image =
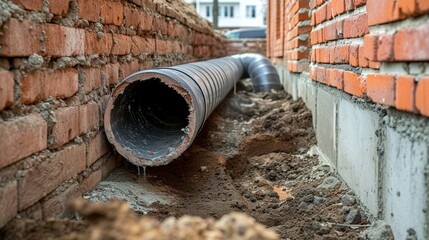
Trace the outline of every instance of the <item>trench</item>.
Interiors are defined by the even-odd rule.
[[[44,239],[48,238],[63,239],[74,236],[78,239],[88,239],[96,233],[100,236],[129,237],[133,233],[128,229],[137,229],[145,226],[142,220],[124,210],[115,200],[126,201],[132,212],[142,217],[151,217],[166,221],[172,217],[178,218],[191,215],[209,219],[219,219],[233,212],[245,213],[278,234],[281,239],[357,239],[368,226],[369,222],[355,195],[343,184],[337,178],[330,166],[319,160],[315,150],[316,140],[312,122],[312,116],[302,100],[293,100],[290,95],[282,91],[266,93],[250,93],[251,85],[248,81],[239,82],[237,94],[230,93],[212,114],[191,146],[179,157],[168,165],[155,167],[147,167],[145,176],[139,175],[137,167],[131,164],[125,164],[83,196],[90,202],[107,202],[106,205],[97,206],[87,205],[81,206],[76,210],[80,213],[71,219],[59,220],[26,222],[21,225],[17,224],[6,233],[7,239],[27,239],[31,236],[35,239]],[[178,131],[185,123],[174,125],[168,123],[176,120],[153,111],[154,117],[162,119],[166,124],[152,126],[167,131]],[[150,92],[142,95],[147,86],[140,84],[130,90],[142,98],[158,98],[157,94]],[[175,112],[184,104],[177,101],[174,106],[156,102]],[[114,113],[127,118],[132,118],[125,110]],[[134,124],[139,123],[141,119],[135,118],[136,122],[130,121],[130,129],[136,128]],[[156,80],[145,83],[161,88]],[[254,227],[239,230],[243,233],[253,231]],[[86,216],[84,221],[80,220],[76,221],[76,216]],[[174,236],[178,236],[181,229],[174,229]],[[172,92],[168,102],[177,96]],[[137,104],[130,103],[131,107],[144,107]],[[150,229],[157,229],[159,225],[154,224]],[[180,114],[185,115],[186,110],[180,110]]]

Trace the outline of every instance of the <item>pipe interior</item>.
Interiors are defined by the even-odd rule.
[[[187,131],[189,111],[189,107],[184,98],[177,92],[165,84],[159,79],[154,78],[142,81],[134,81],[127,86],[122,94],[118,95],[114,102],[110,119],[112,131],[117,142],[123,146],[132,150],[134,154],[142,158],[151,159],[166,155],[173,151],[182,143]]]

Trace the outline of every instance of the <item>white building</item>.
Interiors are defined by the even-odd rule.
[[[235,28],[239,28],[262,27],[266,26],[266,0],[218,0],[218,4],[219,8],[218,13],[218,27],[230,29]],[[199,14],[203,17],[212,22],[213,20],[213,0],[184,0],[188,3],[193,4]]]

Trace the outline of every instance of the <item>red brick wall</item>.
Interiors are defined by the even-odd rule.
[[[65,214],[64,201],[89,190],[121,163],[121,159],[112,153],[103,131],[103,107],[112,89],[121,79],[138,70],[206,59],[223,55],[222,39],[214,34],[207,22],[196,18],[193,13],[178,6],[178,0],[171,3],[147,0],[59,0],[53,1],[31,0],[11,0],[2,11],[10,13],[4,21],[0,21],[0,219],[0,228],[17,215],[39,218],[47,218]]]
[[[226,39],[224,43],[227,55],[239,54],[244,53],[255,53],[263,55],[266,55],[266,40],[264,39]]]
[[[429,2],[424,0],[277,0],[269,0],[268,46],[267,53],[278,62],[282,59],[290,72],[298,72],[307,71],[306,67],[295,64],[310,60],[310,67],[309,72],[311,79],[373,102],[429,117],[429,71],[427,70],[429,58],[429,24],[427,20],[429,9]],[[284,29],[282,34],[275,33],[278,23],[278,14],[282,15],[280,22]],[[310,30],[310,41],[309,45],[304,36]],[[302,35],[301,41],[297,40],[296,35]],[[311,27],[305,25],[310,18]],[[301,51],[295,51],[302,45]],[[305,48],[311,46],[311,51]],[[283,39],[276,39],[280,35]],[[278,5],[283,6],[279,10]],[[310,12],[306,13],[309,7]]]
[[[291,72],[299,72],[308,71],[310,46],[309,35],[311,28],[309,20],[309,1],[303,0],[288,0],[284,1],[269,1],[269,20],[268,24],[269,40],[267,52],[268,55],[273,57],[282,58],[287,61],[287,69]]]

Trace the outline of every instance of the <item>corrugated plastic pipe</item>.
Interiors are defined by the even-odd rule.
[[[106,135],[108,139],[119,153],[132,163],[138,166],[155,166],[166,165],[178,157],[190,146],[205,122],[216,107],[234,86],[235,82],[243,77],[248,76],[252,78],[254,92],[268,92],[272,90],[278,90],[283,89],[276,70],[266,57],[256,54],[242,54],[207,61],[185,64],[167,68],[139,71],[127,77],[114,89],[107,103],[104,119]]]

